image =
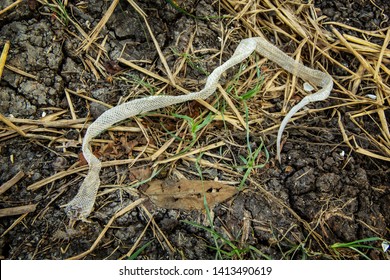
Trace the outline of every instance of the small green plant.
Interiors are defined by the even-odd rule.
[[[177,118],[180,118],[187,121],[190,128],[191,138],[192,136],[190,147],[194,144],[197,138],[197,133],[202,129],[209,124],[210,124],[214,117],[214,115],[210,113],[203,119],[204,118],[199,118],[199,120],[196,120],[188,116],[173,113],[172,115]]]
[[[52,0],[53,3],[52,4],[46,1],[45,2],[45,3],[49,8],[52,12],[51,16],[55,18],[65,26],[69,26],[68,25],[70,21],[70,18],[66,10],[66,8],[62,1],[60,0]]]
[[[253,169],[262,168],[266,165],[269,160],[269,154],[266,148],[262,139],[258,148],[253,152],[250,141],[249,115],[249,112],[247,104],[247,100],[253,97],[260,91],[263,81],[259,66],[256,70],[257,76],[257,81],[255,87],[254,87],[242,95],[236,97],[243,102],[245,111],[246,133],[246,138],[248,153],[246,157],[239,155],[240,159],[245,164],[240,166],[235,167],[240,171],[246,170],[245,171],[244,175],[240,183],[239,187],[240,191],[243,187],[246,181]],[[261,152],[263,152],[265,156],[264,162],[260,164],[256,164],[256,160],[257,160]]]
[[[385,246],[383,246],[383,244],[388,244],[388,241],[378,237],[368,237],[370,238],[366,238],[346,243],[336,243],[330,246],[336,253],[336,254],[340,256],[340,249],[349,249],[354,251],[364,258],[369,260],[371,259],[367,256],[367,252],[370,250],[376,250],[380,251],[385,252]],[[369,244],[370,243],[376,242],[378,241],[382,241],[382,249]]]
[[[256,95],[258,93],[259,93],[263,84],[264,78],[261,74],[261,71],[259,66],[257,66],[256,69],[256,74],[257,78],[256,81],[257,81],[255,86],[251,89],[249,90],[245,93],[237,97],[241,100],[245,102]]]
[[[269,159],[269,154],[267,149],[266,148],[262,139],[261,140],[259,147],[254,151],[253,152],[249,141],[249,130],[247,130],[247,139],[248,155],[245,157],[241,155],[239,155],[240,158],[244,165],[238,166],[236,168],[241,171],[245,170],[245,172],[239,186],[239,190],[243,190],[242,189],[246,181],[253,169],[262,168],[268,163]],[[265,159],[263,163],[259,164],[256,164],[256,161],[262,151],[263,151],[265,155]]]
[[[173,48],[171,48],[172,51],[176,56],[181,57],[185,60],[188,65],[194,70],[195,70],[204,75],[209,75],[210,73],[203,67],[199,61],[201,59],[196,56],[185,52],[182,53]]]
[[[288,240],[282,243],[278,242],[277,244],[277,248],[278,247],[283,256],[282,259],[286,260],[290,260],[297,259],[304,260],[319,257],[323,258],[325,257],[323,253],[313,251],[309,248],[305,247],[308,245],[304,242],[298,243],[293,243],[292,241]]]
[[[132,74],[128,73],[126,73],[122,76],[124,77],[120,77],[117,79],[121,79],[126,81],[130,84],[139,85],[147,89],[148,92],[152,95],[154,95],[156,91],[156,89],[153,85],[141,78],[137,75]]]
[[[155,240],[150,240],[150,241],[144,244],[128,257],[128,260],[136,260],[141,253],[149,246],[150,246],[150,244]]]
[[[254,87],[243,94],[239,93],[236,87],[244,71],[248,66],[248,62],[244,62],[240,64],[239,71],[238,71],[231,80],[227,87],[226,92],[232,95],[237,99],[241,101],[246,101],[253,97],[258,93],[260,92],[262,86],[264,81],[264,77],[261,73],[261,69],[257,64],[256,69],[256,83]]]

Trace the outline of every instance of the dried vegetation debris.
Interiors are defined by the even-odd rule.
[[[389,5],[386,5],[385,1],[353,0],[343,0],[331,2],[323,0],[319,0],[314,3],[315,5],[320,8],[323,14],[327,16],[329,20],[346,24],[364,30],[376,30],[390,26],[390,9]]]
[[[145,259],[186,258],[190,259],[233,258],[363,258],[353,250],[336,251],[330,246],[337,242],[348,242],[373,236],[389,239],[390,210],[389,149],[388,125],[389,121],[389,25],[386,1],[315,1],[315,6],[298,2],[267,0],[255,5],[225,1],[175,1],[176,7],[166,1],[136,1],[148,20],[162,54],[156,50],[142,16],[127,1],[67,1],[68,23],[59,13],[46,5],[58,1],[22,1],[0,17],[0,47],[7,40],[12,41],[7,64],[22,70],[21,75],[5,68],[0,85],[0,113],[13,116],[12,121],[29,136],[22,138],[1,123],[0,138],[0,186],[22,170],[26,173],[1,195],[1,209],[38,203],[37,210],[16,218],[11,216],[0,219],[1,255],[8,259],[125,258],[151,240],[140,257]],[[282,166],[277,166],[272,158],[263,169],[253,167],[245,183],[247,189],[213,208],[210,213],[156,207],[139,192],[126,186],[146,180],[143,176],[164,167],[155,178],[178,177],[199,180],[199,167],[205,180],[219,179],[238,185],[251,160],[248,149],[256,150],[262,137],[272,157],[274,152],[275,131],[283,114],[305,95],[302,83],[256,55],[246,64],[229,71],[221,85],[229,93],[230,103],[221,98],[210,98],[207,102],[217,108],[213,119],[207,124],[204,105],[193,102],[130,120],[101,136],[92,146],[111,167],[104,168],[102,188],[90,223],[79,223],[70,229],[62,208],[75,194],[81,179],[80,173],[87,169],[79,156],[80,141],[90,113],[94,118],[104,109],[135,97],[153,94],[180,94],[183,90],[168,83],[170,79],[186,89],[195,91],[202,87],[206,74],[231,54],[240,39],[261,34],[311,67],[328,71],[337,83],[332,98],[301,113],[288,128],[289,135],[284,144]],[[248,140],[245,132],[245,109],[239,96],[257,86],[259,69],[262,74],[262,88],[247,101],[250,133]],[[387,259],[388,255],[372,248],[364,252],[371,258]],[[199,152],[216,138],[225,142],[218,148]],[[253,161],[255,165],[263,164],[266,158],[264,150]],[[229,256],[211,249],[216,236],[218,244]],[[116,61],[119,57],[136,64],[139,68]],[[0,11],[14,2],[6,0],[0,2]],[[113,2],[119,3],[111,15],[106,12]],[[96,33],[95,28],[106,15],[107,21]],[[171,76],[162,62],[160,54],[166,59]],[[244,121],[243,126],[234,110],[235,106]],[[38,122],[30,122],[41,118],[43,111],[47,116]],[[175,156],[184,149],[185,157]],[[369,244],[379,248],[379,241]],[[194,120],[180,118],[188,115]]]

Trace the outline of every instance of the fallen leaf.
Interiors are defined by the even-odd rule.
[[[152,175],[152,171],[150,167],[151,166],[141,166],[143,167],[132,168],[130,169],[130,173],[129,177],[131,181],[136,181],[134,180],[142,181],[148,179]]]
[[[126,155],[127,154],[129,154],[133,151],[134,147],[138,145],[139,143],[138,141],[134,140],[128,141],[126,136],[121,136],[119,140],[122,146],[125,150]]]
[[[104,63],[104,66],[107,72],[112,75],[113,74],[115,74],[123,70],[123,68],[119,65],[117,61],[109,60]]]
[[[84,166],[88,164],[88,163],[85,158],[82,152],[79,152],[78,155],[79,162],[78,166]],[[98,158],[102,157],[101,156],[101,152],[100,154],[99,150],[95,150],[94,152],[93,150],[93,155]]]
[[[182,179],[181,181],[175,182],[156,180],[150,182],[149,187],[145,192],[154,204],[162,208],[171,209],[194,210],[200,210],[205,209],[204,204],[204,195],[205,197],[209,208],[213,207],[217,204],[227,200],[236,194],[237,190],[235,187],[229,186],[219,182],[213,181],[189,180]]]

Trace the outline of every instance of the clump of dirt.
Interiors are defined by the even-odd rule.
[[[250,109],[260,110],[263,115],[251,119],[250,147],[255,150],[263,137],[271,157],[264,168],[254,169],[238,195],[207,212],[160,208],[147,201],[116,218],[112,225],[106,229],[116,212],[144,196],[141,190],[126,187],[136,180],[145,180],[135,168],[141,166],[148,170],[152,163],[127,164],[104,168],[101,175],[103,186],[89,223],[79,222],[72,229],[62,207],[76,195],[82,178],[79,174],[86,168],[30,191],[25,188],[39,181],[81,165],[80,145],[86,120],[77,123],[78,119],[99,116],[106,108],[135,97],[153,94],[180,94],[172,87],[118,63],[117,59],[121,57],[163,77],[168,75],[141,17],[127,1],[122,0],[98,36],[105,51],[98,61],[99,48],[85,53],[79,35],[80,29],[89,31],[99,23],[111,1],[69,1],[67,10],[77,24],[65,21],[58,11],[36,1],[23,2],[0,18],[0,47],[8,40],[12,43],[7,63],[30,75],[20,74],[5,68],[0,84],[0,113],[24,120],[17,125],[31,125],[28,139],[10,133],[2,126],[0,134],[0,186],[22,170],[26,175],[1,196],[0,207],[4,208],[37,203],[37,210],[27,215],[14,226],[16,216],[0,217],[0,257],[7,259],[67,259],[89,250],[102,231],[107,230],[97,247],[84,257],[90,259],[116,259],[128,256],[144,244],[148,244],[138,258],[151,259],[212,259],[216,258],[289,259],[363,258],[353,250],[340,253],[330,245],[337,243],[346,243],[370,237],[390,239],[390,189],[389,162],[354,153],[346,144],[339,128],[341,123],[349,134],[360,135],[363,130],[343,115],[338,119],[330,108],[339,104],[335,98],[313,106],[319,110],[307,117],[298,119],[287,128],[288,137],[283,146],[281,165],[274,158],[275,131],[265,132],[253,129],[259,120],[259,127],[277,119],[282,107],[283,97],[263,92],[264,101],[261,106],[249,104]],[[201,88],[208,73],[228,57],[237,45],[239,21],[227,31],[220,27],[231,23],[227,6],[220,7],[214,0],[179,1],[177,7],[165,1],[136,1],[146,14],[152,30],[170,69],[179,69],[174,78],[181,86],[195,91]],[[161,147],[180,127],[171,112],[194,117],[201,115],[201,106],[195,102],[166,110],[170,114],[154,113],[121,124],[130,130],[104,134],[94,146],[96,154],[107,160],[125,160],[139,155],[146,144]],[[363,1],[335,0],[315,2],[319,15],[326,15],[328,20],[352,25],[358,28],[372,30],[389,27],[389,8],[384,1]],[[208,142],[210,137],[227,140],[218,160],[239,167],[247,154],[247,135],[232,125],[216,121],[210,127],[211,133],[199,140],[202,145]],[[162,179],[175,175],[199,176],[199,168],[191,158],[164,168],[154,178]],[[218,179],[236,183],[241,181],[243,169],[225,170],[213,168],[213,164],[201,167],[202,176],[208,180]],[[58,127],[27,122],[59,113],[65,120],[76,122]],[[388,259],[389,255],[381,251],[379,238],[365,254],[372,259]],[[347,54],[339,53],[339,61],[347,63],[354,71],[359,69],[359,64]],[[341,84],[345,70],[336,65],[328,65],[329,71]],[[221,84],[225,86],[241,69],[238,65],[222,79]],[[369,148],[371,144],[363,136],[355,138],[364,147]],[[368,117],[364,121],[376,131],[376,120]],[[235,35],[234,40],[227,40],[222,30]],[[11,4],[12,0],[0,2],[0,10]],[[266,154],[262,152],[257,160],[263,162]],[[266,73],[274,66],[262,65]],[[284,37],[274,38],[270,32],[271,39],[280,42]],[[209,152],[202,159],[213,160]],[[177,151],[168,149],[169,154],[174,155]],[[175,138],[187,137],[182,133]],[[283,25],[277,32],[283,33]]]
[[[390,8],[385,1],[378,1],[360,0],[356,1],[348,0],[331,1],[319,0],[315,1],[315,5],[321,9],[322,13],[328,17],[330,21],[337,22],[365,30],[378,30],[390,26]]]
[[[4,24],[0,32],[2,35],[3,40],[7,39],[11,41],[13,47],[8,56],[8,62],[15,67],[24,71],[34,76],[34,79],[24,79],[10,71],[6,69],[3,75],[3,83],[7,83],[8,87],[1,87],[1,106],[4,113],[8,112],[16,117],[23,117],[35,115],[37,109],[47,106],[58,106],[59,98],[64,89],[63,78],[58,74],[64,56],[62,51],[61,42],[55,39],[56,35],[51,27],[51,23],[46,20],[40,20],[33,19],[29,20],[15,21],[8,24]]]

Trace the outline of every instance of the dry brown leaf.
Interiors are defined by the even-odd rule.
[[[78,155],[78,160],[79,158],[78,162],[79,162],[78,166],[84,166],[88,164],[82,152],[79,152]],[[101,156],[101,152],[100,154],[99,150],[95,150],[93,153],[96,157],[100,158]]]
[[[141,166],[143,167],[132,168],[130,169],[130,173],[129,177],[131,181],[143,181],[148,179],[152,175],[152,171],[150,167],[151,166]]]
[[[206,196],[208,207],[212,208],[218,203],[225,201],[235,195],[238,192],[236,188],[219,182],[213,181],[190,180],[182,179],[181,181],[175,182],[156,180],[150,182],[149,187],[145,192],[154,204],[161,208],[189,210],[200,210],[204,209],[204,196]]]
[[[117,138],[113,141],[108,143],[104,143],[92,151],[94,155],[101,160],[116,160],[121,158],[126,155],[128,159],[131,157],[134,147],[140,143],[136,140],[132,140],[128,141],[126,136],[124,135],[119,138]],[[87,162],[82,152],[78,153],[79,161],[79,166],[87,165]]]
[[[112,75],[116,74],[124,69],[119,65],[117,61],[109,60],[104,63],[104,67],[107,72]]]

